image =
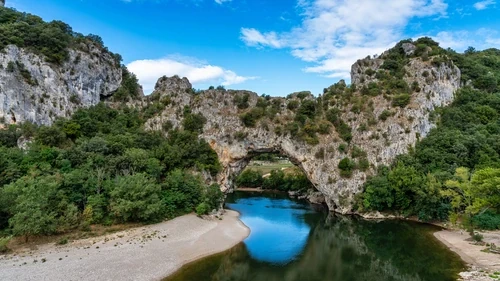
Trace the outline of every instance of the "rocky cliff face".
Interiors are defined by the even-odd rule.
[[[92,44],[80,47],[87,51],[75,50],[70,50],[68,60],[62,65],[56,65],[45,62],[44,57],[23,49],[10,45],[0,52],[0,126],[28,121],[38,124],[49,125],[58,117],[69,117],[76,109],[97,104],[104,97],[110,96],[121,85],[122,71],[111,55],[103,52]]]
[[[0,7],[4,7],[5,5],[5,0],[0,0]]]
[[[219,90],[209,90],[194,94],[187,78],[163,77],[159,79],[153,96],[167,105],[161,113],[147,121],[147,127],[154,130],[162,130],[164,124],[168,122],[175,127],[181,127],[183,107],[189,107],[193,113],[201,113],[207,120],[201,135],[217,153],[224,168],[217,179],[225,191],[231,189],[234,176],[244,169],[254,154],[264,152],[277,151],[289,157],[291,161],[303,170],[316,189],[325,195],[329,209],[342,213],[350,213],[356,195],[362,191],[362,186],[367,177],[375,173],[378,166],[390,164],[396,156],[405,153],[421,138],[425,137],[434,126],[430,114],[435,108],[449,104],[460,85],[460,71],[451,61],[437,65],[419,58],[412,58],[404,67],[407,74],[404,79],[408,85],[412,85],[413,92],[408,105],[402,108],[394,105],[387,95],[366,96],[359,91],[349,94],[349,102],[345,101],[345,93],[326,102],[321,98],[295,95],[288,98],[271,98],[267,101],[278,113],[272,118],[262,118],[253,128],[244,126],[240,117],[257,106],[259,99],[257,94],[245,91]],[[338,108],[343,121],[352,128],[352,139],[348,144],[341,140],[336,130],[318,136],[318,142],[312,144],[291,136],[292,134],[282,129],[293,122],[295,113],[289,103],[302,103],[306,100],[314,100],[322,103],[322,109]],[[359,89],[371,82],[378,83],[376,76],[371,73],[378,71],[384,62],[381,58],[367,59],[356,62],[352,69],[352,80]],[[355,150],[363,152],[370,165],[365,171],[357,170],[349,177],[342,177],[338,167],[341,160],[352,156]],[[248,98],[248,108],[244,109],[238,108],[236,100],[240,100]],[[347,148],[340,149],[341,144]]]

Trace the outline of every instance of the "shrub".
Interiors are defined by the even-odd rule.
[[[241,120],[245,127],[255,127],[255,126],[257,122],[264,114],[264,112],[262,108],[254,108],[249,111],[250,112],[245,113],[240,116],[240,120]]]
[[[294,100],[290,100],[287,105],[287,108],[292,111],[293,111],[298,108],[300,103],[298,102],[300,101]]]
[[[6,71],[7,70],[8,72],[12,72],[11,73],[15,71],[16,67],[16,65],[13,61],[9,61],[7,65]]]
[[[164,132],[169,132],[172,128],[173,130],[174,124],[171,122],[173,121],[168,120],[166,121],[162,124],[162,128]]]
[[[68,244],[68,240],[65,236],[64,238],[61,238],[57,243],[57,245],[64,245]]]
[[[352,131],[351,127],[346,124],[343,120],[340,120],[340,124],[336,127],[336,129],[340,136],[344,141],[349,142],[352,140]]]
[[[325,135],[326,135],[330,133],[330,129],[331,125],[329,122],[323,120],[319,122],[318,129],[318,133]]]
[[[379,115],[379,120],[385,121],[394,114],[391,111],[385,110]]]
[[[209,213],[210,211],[210,207],[207,203],[203,202],[196,207],[196,213],[201,216],[201,215],[205,215]]]
[[[203,128],[207,120],[201,113],[194,114],[190,113],[189,113],[187,114],[186,114],[182,122],[182,124],[185,130],[198,133],[202,133],[203,132]]]
[[[353,158],[364,157],[367,155],[365,151],[363,151],[360,147],[356,146],[355,145],[352,149],[351,153],[351,157]]]
[[[365,73],[366,75],[371,76],[373,76],[376,72],[372,69],[370,68],[366,70]]]
[[[297,114],[298,115],[302,115],[306,116],[311,119],[313,119],[316,113],[316,102],[311,100],[307,100],[303,101],[298,109]]]
[[[10,241],[12,237],[8,236],[10,237],[4,237],[0,238],[0,253],[5,253],[9,251],[9,247],[8,249],[7,245]]]
[[[350,159],[346,157],[339,162],[338,167],[341,171],[341,173],[340,173],[342,177],[349,177],[352,175],[352,171],[353,171],[355,167],[355,163]]]
[[[345,152],[347,149],[347,145],[343,143],[338,146],[338,150],[341,152]]]
[[[297,97],[302,100],[307,97],[310,96],[311,96],[311,92],[309,91],[303,91],[298,93],[297,92]]]
[[[367,158],[364,157],[362,158],[358,161],[358,165],[357,166],[359,170],[364,171],[368,170],[368,169],[370,166],[370,164]]]
[[[476,215],[472,218],[472,222],[475,227],[481,229],[489,230],[493,230],[500,229],[500,214],[497,214],[489,210],[483,213]]]
[[[236,95],[233,100],[233,101],[239,109],[245,109],[249,107],[249,103],[248,103],[250,95],[247,93],[240,95]]]
[[[398,106],[402,108],[406,107],[409,104],[411,100],[411,96],[408,94],[399,94],[401,95],[397,95],[393,98],[392,105],[394,106]]]
[[[483,235],[478,233],[474,233],[472,236],[472,239],[476,242],[482,242],[484,238],[484,236]]]

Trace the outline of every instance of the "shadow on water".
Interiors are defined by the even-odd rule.
[[[293,281],[306,280],[310,281],[391,280],[417,281],[456,280],[457,274],[465,267],[460,258],[435,239],[432,234],[438,228],[428,225],[404,221],[386,221],[376,222],[341,216],[315,210],[305,203],[291,200],[278,194],[243,194],[237,193],[228,199],[227,206],[240,212],[241,218],[251,229],[251,235],[243,242],[228,251],[199,260],[185,266],[165,281],[194,281],[198,280],[227,281]]]

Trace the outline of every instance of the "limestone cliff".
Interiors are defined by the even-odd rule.
[[[81,43],[78,50],[74,49],[69,50],[69,59],[61,65],[48,63],[43,56],[15,46],[10,45],[0,52],[0,126],[28,121],[38,124],[50,125],[58,117],[68,117],[78,108],[91,106],[100,102],[102,97],[110,96],[120,86],[122,78],[122,71],[111,54],[103,51],[91,43]]]
[[[376,95],[366,95],[367,88],[379,83],[382,75],[389,75],[387,70],[381,69],[385,58],[380,58],[360,60],[353,65],[351,76],[357,90],[345,86],[342,81],[325,90],[325,95],[316,98],[306,93],[297,93],[285,98],[258,97],[255,92],[212,89],[194,93],[188,79],[176,77],[159,79],[152,97],[166,107],[161,113],[147,121],[147,127],[154,130],[164,130],[166,123],[171,127],[182,127],[183,109],[189,107],[192,113],[201,113],[207,120],[201,135],[217,153],[224,169],[217,179],[225,191],[231,190],[234,176],[244,169],[254,154],[262,152],[277,151],[282,153],[303,170],[316,189],[323,193],[330,209],[342,213],[350,213],[356,195],[362,191],[362,186],[368,175],[373,175],[379,165],[388,165],[397,155],[405,153],[421,138],[426,136],[434,125],[430,116],[435,108],[449,104],[454,99],[454,92],[460,87],[460,70],[450,61],[441,63],[416,57],[409,57],[404,67],[405,76],[402,80],[408,85],[412,85],[408,101],[402,106],[395,105],[398,98],[390,96],[388,92],[382,91]],[[295,135],[293,126],[298,115],[296,107],[312,100],[316,105],[316,119],[307,122],[300,131],[314,130],[314,138],[300,138]],[[352,139],[344,142],[337,127],[316,134],[325,123],[325,112],[333,109],[338,110],[340,119],[351,128]],[[346,176],[339,168],[339,163],[343,158],[358,157],[354,154],[359,154],[370,163],[365,169],[358,169]],[[258,112],[263,107],[264,116],[258,118],[257,124],[243,124],[244,117]],[[409,50],[411,56],[411,46],[405,46]]]

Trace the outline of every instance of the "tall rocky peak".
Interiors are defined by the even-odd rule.
[[[149,102],[160,104],[165,107],[145,124],[149,129],[167,132],[172,128],[182,127],[186,108],[190,109],[188,114],[202,114],[206,120],[201,135],[217,153],[224,168],[217,178],[224,190],[230,190],[234,178],[248,163],[255,154],[263,152],[281,152],[303,170],[316,189],[323,194],[330,209],[345,213],[350,212],[355,201],[356,194],[360,193],[367,177],[374,174],[379,166],[390,164],[397,155],[404,154],[421,138],[425,137],[434,126],[430,115],[435,108],[447,105],[453,101],[455,91],[460,87],[461,71],[433,45],[429,47],[420,42],[403,42],[376,58],[366,58],[355,63],[352,68],[352,85],[348,86],[342,81],[324,90],[324,94],[316,98],[308,92],[293,93],[286,98],[264,96],[260,97],[254,92],[227,90],[220,88],[197,92],[193,91],[187,79],[161,77]]]
[[[5,0],[0,0],[0,7],[4,7],[5,5]]]

